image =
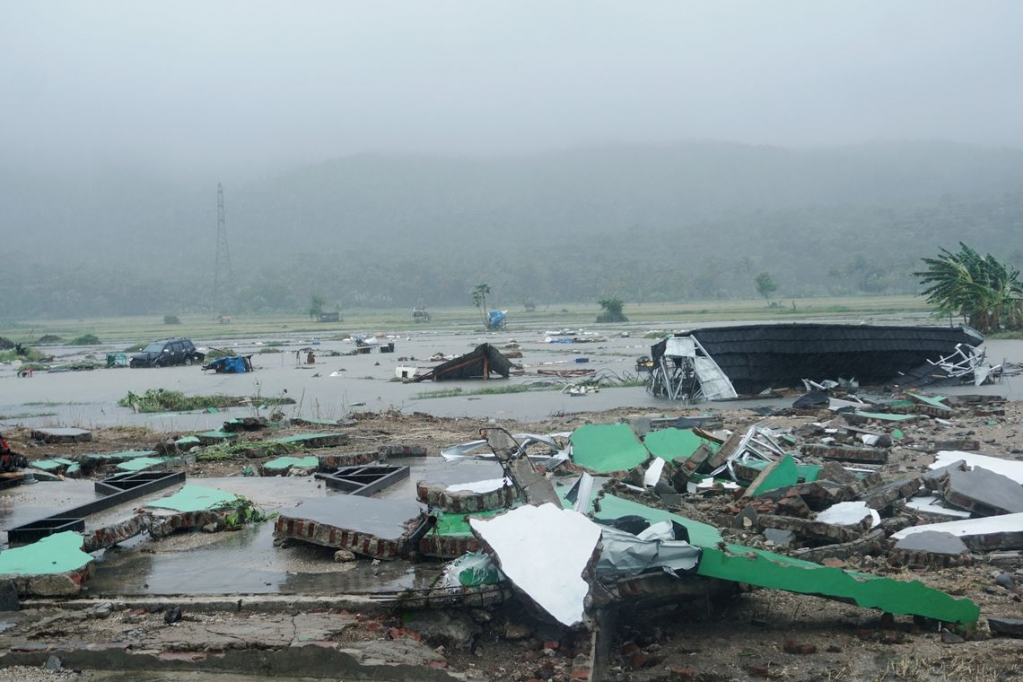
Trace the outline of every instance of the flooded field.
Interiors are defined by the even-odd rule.
[[[589,368],[607,377],[628,381],[643,377],[635,369],[636,358],[649,354],[652,340],[635,331],[624,337],[620,329],[605,326],[577,337],[586,343],[549,343],[546,329],[521,329],[492,333],[464,331],[406,331],[382,337],[394,342],[394,352],[350,355],[355,345],[349,340],[320,339],[307,334],[276,334],[244,339],[194,339],[198,346],[228,348],[242,355],[253,354],[254,373],[236,375],[216,374],[191,366],[145,369],[114,368],[85,371],[39,372],[30,378],[18,378],[15,366],[0,365],[0,428],[15,426],[75,426],[83,428],[137,424],[161,431],[196,431],[218,427],[225,418],[256,415],[256,407],[240,407],[214,413],[201,412],[138,414],[116,403],[131,391],[137,393],[159,388],[182,392],[187,395],[290,396],[297,404],[284,407],[285,416],[336,419],[354,411],[385,411],[422,412],[444,417],[480,417],[533,421],[561,413],[602,410],[625,406],[663,410],[669,404],[648,395],[642,386],[604,388],[598,393],[574,397],[560,391],[559,378],[539,376],[536,370]],[[514,342],[521,348],[524,375],[489,381],[403,383],[395,378],[398,366],[430,366],[429,358],[438,353],[449,356],[465,353],[484,341],[501,348]],[[107,353],[121,350],[107,346],[73,348],[60,346],[39,348],[67,363],[88,357],[102,362]],[[1023,341],[988,341],[988,356],[992,362],[1023,362]],[[1023,382],[1007,379],[999,385],[966,390],[1004,394],[1015,400],[1023,396]],[[479,394],[480,390],[501,391],[520,384],[548,384],[551,390]],[[313,349],[316,364],[307,364],[307,347]],[[433,397],[442,390],[446,397]]]

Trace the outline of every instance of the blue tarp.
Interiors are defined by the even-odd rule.
[[[226,356],[217,359],[204,366],[203,370],[213,370],[218,373],[244,373],[252,371],[250,358],[240,356],[234,357]]]

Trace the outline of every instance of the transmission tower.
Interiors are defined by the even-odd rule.
[[[227,235],[223,189],[222,184],[218,183],[217,194],[217,239],[214,290],[213,294],[214,312],[219,315],[226,315],[230,313],[233,302],[233,279]]]

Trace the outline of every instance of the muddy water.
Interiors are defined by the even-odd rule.
[[[256,408],[235,408],[219,413],[194,412],[151,415],[136,414],[115,404],[128,393],[163,387],[192,395],[223,394],[245,396],[290,396],[298,402],[284,410],[288,416],[339,418],[352,411],[377,411],[391,409],[426,412],[439,416],[490,417],[534,421],[560,413],[603,410],[624,406],[660,411],[672,406],[648,395],[642,387],[603,389],[598,393],[575,397],[556,391],[492,395],[467,395],[482,388],[553,380],[535,375],[535,369],[588,368],[622,378],[635,377],[635,358],[649,354],[650,339],[620,336],[620,331],[609,331],[592,343],[560,344],[545,343],[544,329],[485,334],[462,332],[408,332],[394,335],[394,354],[341,355],[354,349],[351,342],[284,335],[244,341],[196,340],[205,345],[232,348],[242,354],[254,354],[255,373],[240,375],[205,374],[195,366],[154,369],[103,369],[90,371],[37,373],[33,378],[17,378],[14,366],[0,366],[0,426],[78,426],[82,428],[134,424],[164,431],[192,431],[216,428],[228,417],[255,415]],[[394,380],[397,366],[424,364],[435,353],[461,355],[485,340],[500,347],[513,341],[520,344],[527,376],[507,380],[408,384]],[[989,341],[987,347],[990,360],[1023,363],[1023,341]],[[985,387],[979,390],[1023,399],[1023,379],[1009,379],[997,386]],[[114,348],[97,347],[73,352],[65,348],[46,349],[71,361],[87,353],[101,359]],[[433,399],[423,393],[460,388],[466,395]],[[314,348],[316,363],[308,366],[301,348]]]
[[[625,404],[659,406],[642,388],[609,390],[579,398],[557,392],[433,398],[419,396],[426,392],[459,388],[467,393],[484,387],[533,382],[539,377],[514,377],[508,380],[407,384],[394,380],[398,365],[434,364],[424,360],[436,353],[455,355],[467,352],[485,340],[500,347],[515,340],[521,344],[527,373],[538,368],[591,368],[621,376],[635,375],[635,358],[649,353],[650,340],[611,336],[601,343],[545,344],[543,330],[525,332],[490,334],[419,332],[395,337],[395,353],[333,356],[353,350],[350,342],[284,336],[239,342],[209,341],[206,345],[231,348],[242,354],[254,353],[255,373],[240,375],[204,373],[195,366],[154,369],[103,369],[90,371],[37,373],[33,378],[17,378],[14,366],[0,367],[0,426],[76,425],[85,428],[114,425],[136,424],[167,431],[205,430],[218,426],[227,417],[252,415],[255,408],[236,408],[216,414],[196,412],[142,416],[115,404],[130,391],[137,393],[156,388],[181,391],[189,395],[207,394],[291,396],[298,404],[284,410],[289,416],[339,418],[352,411],[396,409],[427,412],[441,416],[503,417],[534,421],[554,413],[607,409]],[[99,347],[87,350],[92,356],[102,358],[111,349]],[[307,346],[315,349],[315,365],[305,364]],[[268,343],[281,344],[268,353]],[[43,349],[60,354],[68,349]],[[81,355],[69,355],[61,359],[74,360]]]

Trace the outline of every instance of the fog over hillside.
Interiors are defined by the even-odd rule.
[[[488,281],[498,306],[591,300],[610,294],[631,301],[753,297],[755,275],[766,271],[779,282],[778,297],[915,292],[919,259],[962,241],[1016,263],[1023,251],[1023,90],[1015,86],[1023,56],[1014,28],[1023,23],[1023,5],[992,0],[978,3],[912,0],[896,5],[804,2],[704,4],[654,1],[624,13],[616,3],[388,3],[188,3],[150,8],[112,0],[86,5],[69,2],[0,5],[0,79],[5,85],[0,142],[0,227],[7,257],[0,273],[0,318],[212,312],[219,181],[225,188],[227,228],[237,293],[231,313],[302,311],[313,294],[344,307],[467,305],[473,284]]]

